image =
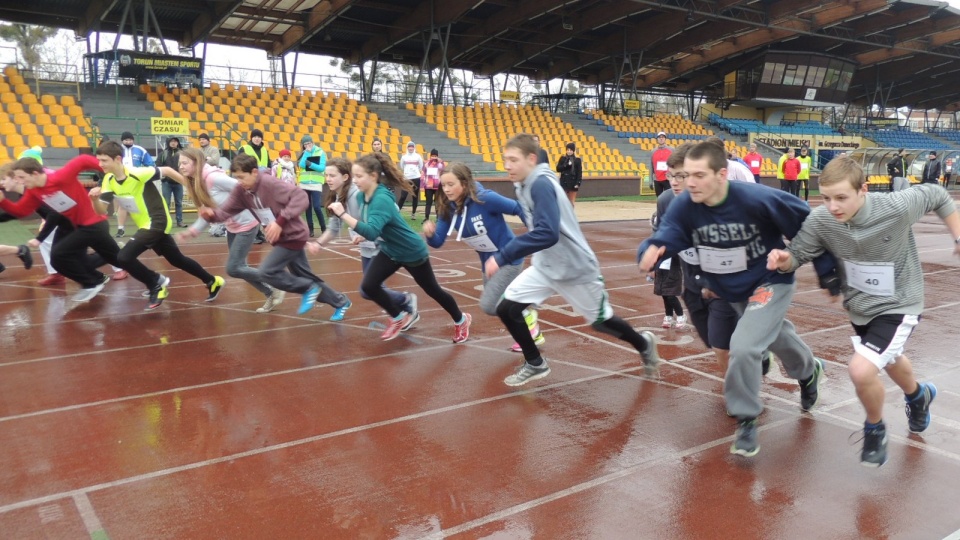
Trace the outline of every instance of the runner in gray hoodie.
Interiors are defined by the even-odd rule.
[[[542,303],[555,294],[559,294],[598,331],[612,335],[633,345],[641,355],[648,373],[654,373],[659,361],[656,338],[651,332],[638,333],[624,320],[614,315],[607,296],[598,261],[580,229],[573,207],[548,164],[538,164],[538,146],[531,135],[521,134],[509,139],[504,148],[504,164],[509,177],[515,182],[517,197],[522,207],[528,232],[513,239],[484,263],[486,277],[491,278],[503,265],[532,254],[532,263],[507,288],[496,312],[523,352],[525,362],[503,382],[510,386],[519,386],[549,374],[550,368],[538,349],[522,314],[529,306]]]

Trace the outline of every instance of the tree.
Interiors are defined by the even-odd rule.
[[[42,73],[37,73],[39,78],[61,81],[75,81],[79,78],[78,68],[81,62],[82,50],[70,32],[60,31],[56,36],[43,45],[40,51],[42,66]]]
[[[22,24],[0,24],[0,39],[13,42],[18,46],[26,68],[31,70],[41,63],[41,46],[58,32],[57,28]]]

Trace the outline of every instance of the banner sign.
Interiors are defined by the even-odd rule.
[[[156,135],[189,135],[189,118],[173,118],[151,117],[151,134]]]
[[[797,148],[806,146],[809,147],[811,142],[810,139],[790,138],[762,137],[756,137],[754,140],[772,147],[779,148],[785,148],[792,147]]]
[[[500,99],[504,101],[517,101],[521,98],[519,92],[515,91],[500,91]]]
[[[624,100],[623,102],[624,110],[640,110],[640,101],[636,100]]]
[[[131,78],[141,80],[164,80],[182,84],[200,84],[203,74],[203,59],[179,56],[154,54],[125,50],[117,51],[117,58],[119,65],[119,76],[123,78]]]
[[[881,127],[897,127],[900,121],[896,118],[866,118],[866,123],[869,125]]]

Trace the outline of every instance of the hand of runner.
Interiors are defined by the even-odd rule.
[[[488,278],[492,278],[495,273],[499,270],[499,266],[495,259],[495,257],[491,256],[485,261],[484,268],[485,274]]]
[[[641,272],[646,273],[653,271],[656,264],[666,251],[664,246],[658,246],[650,245],[644,253],[639,262]]]
[[[707,299],[707,300],[720,298],[718,296],[718,295],[711,290],[706,288],[702,288],[701,291],[701,295],[703,299]]]
[[[790,267],[791,256],[790,253],[784,250],[774,249],[769,252],[768,256],[767,269],[772,270],[788,271]]]
[[[327,208],[333,215],[339,217],[344,211],[343,205],[339,202],[332,202]]]
[[[280,225],[276,221],[272,221],[264,230],[264,234],[267,240],[271,244],[275,244],[279,239],[282,229]]]
[[[88,192],[88,196],[93,199],[97,199],[100,197],[101,193],[101,187],[98,186],[93,188]]]
[[[39,248],[41,242],[35,238],[30,240],[27,243],[28,246],[35,249]]]
[[[309,242],[306,244],[306,248],[309,254],[314,255],[319,254],[321,250],[321,246],[319,242]]]
[[[423,234],[427,237],[431,237],[435,234],[436,230],[436,226],[433,222],[428,220],[428,221],[423,222],[422,226],[422,230]]]
[[[351,240],[353,245],[359,245],[364,239],[361,235],[356,235]]]
[[[204,219],[208,221],[214,218],[215,214],[214,210],[208,207],[200,207],[198,210],[199,215]]]

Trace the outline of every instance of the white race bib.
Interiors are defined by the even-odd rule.
[[[685,262],[692,265],[699,265],[700,261],[699,256],[695,248],[690,248],[683,251],[678,254],[681,259]]]
[[[761,164],[760,161],[754,160],[750,162],[751,166],[751,167],[756,168],[760,167]]]
[[[697,247],[700,261],[700,265],[703,270],[715,274],[731,274],[747,270],[747,257],[745,247],[740,247],[725,249],[706,247]]]
[[[470,246],[476,251],[481,252],[495,252],[499,250],[491,239],[485,234],[484,234],[474,236],[461,238],[461,240]]]
[[[671,269],[672,263],[672,258],[666,258],[666,259],[662,261],[659,267],[660,270],[668,271]]]
[[[668,169],[667,162],[663,161],[665,162],[657,162],[655,163],[656,169],[656,171],[667,171]]]
[[[61,213],[75,206],[76,202],[61,191],[56,192],[48,195],[44,195],[42,198],[46,204],[58,212]]]
[[[801,170],[806,170],[809,168],[809,164],[805,163],[806,162],[801,162]]]
[[[140,213],[140,209],[137,206],[135,199],[132,197],[125,197],[115,196],[114,200],[119,207],[122,208],[131,214],[136,214]]]
[[[428,176],[435,177],[437,176],[439,172],[439,168],[437,167],[429,167],[426,169],[426,173]]]
[[[258,218],[264,226],[266,226],[276,221],[275,215],[270,208],[260,208],[254,210]]]
[[[895,292],[895,275],[893,263],[857,263],[843,260],[848,285],[865,293],[875,296],[893,296]]]

